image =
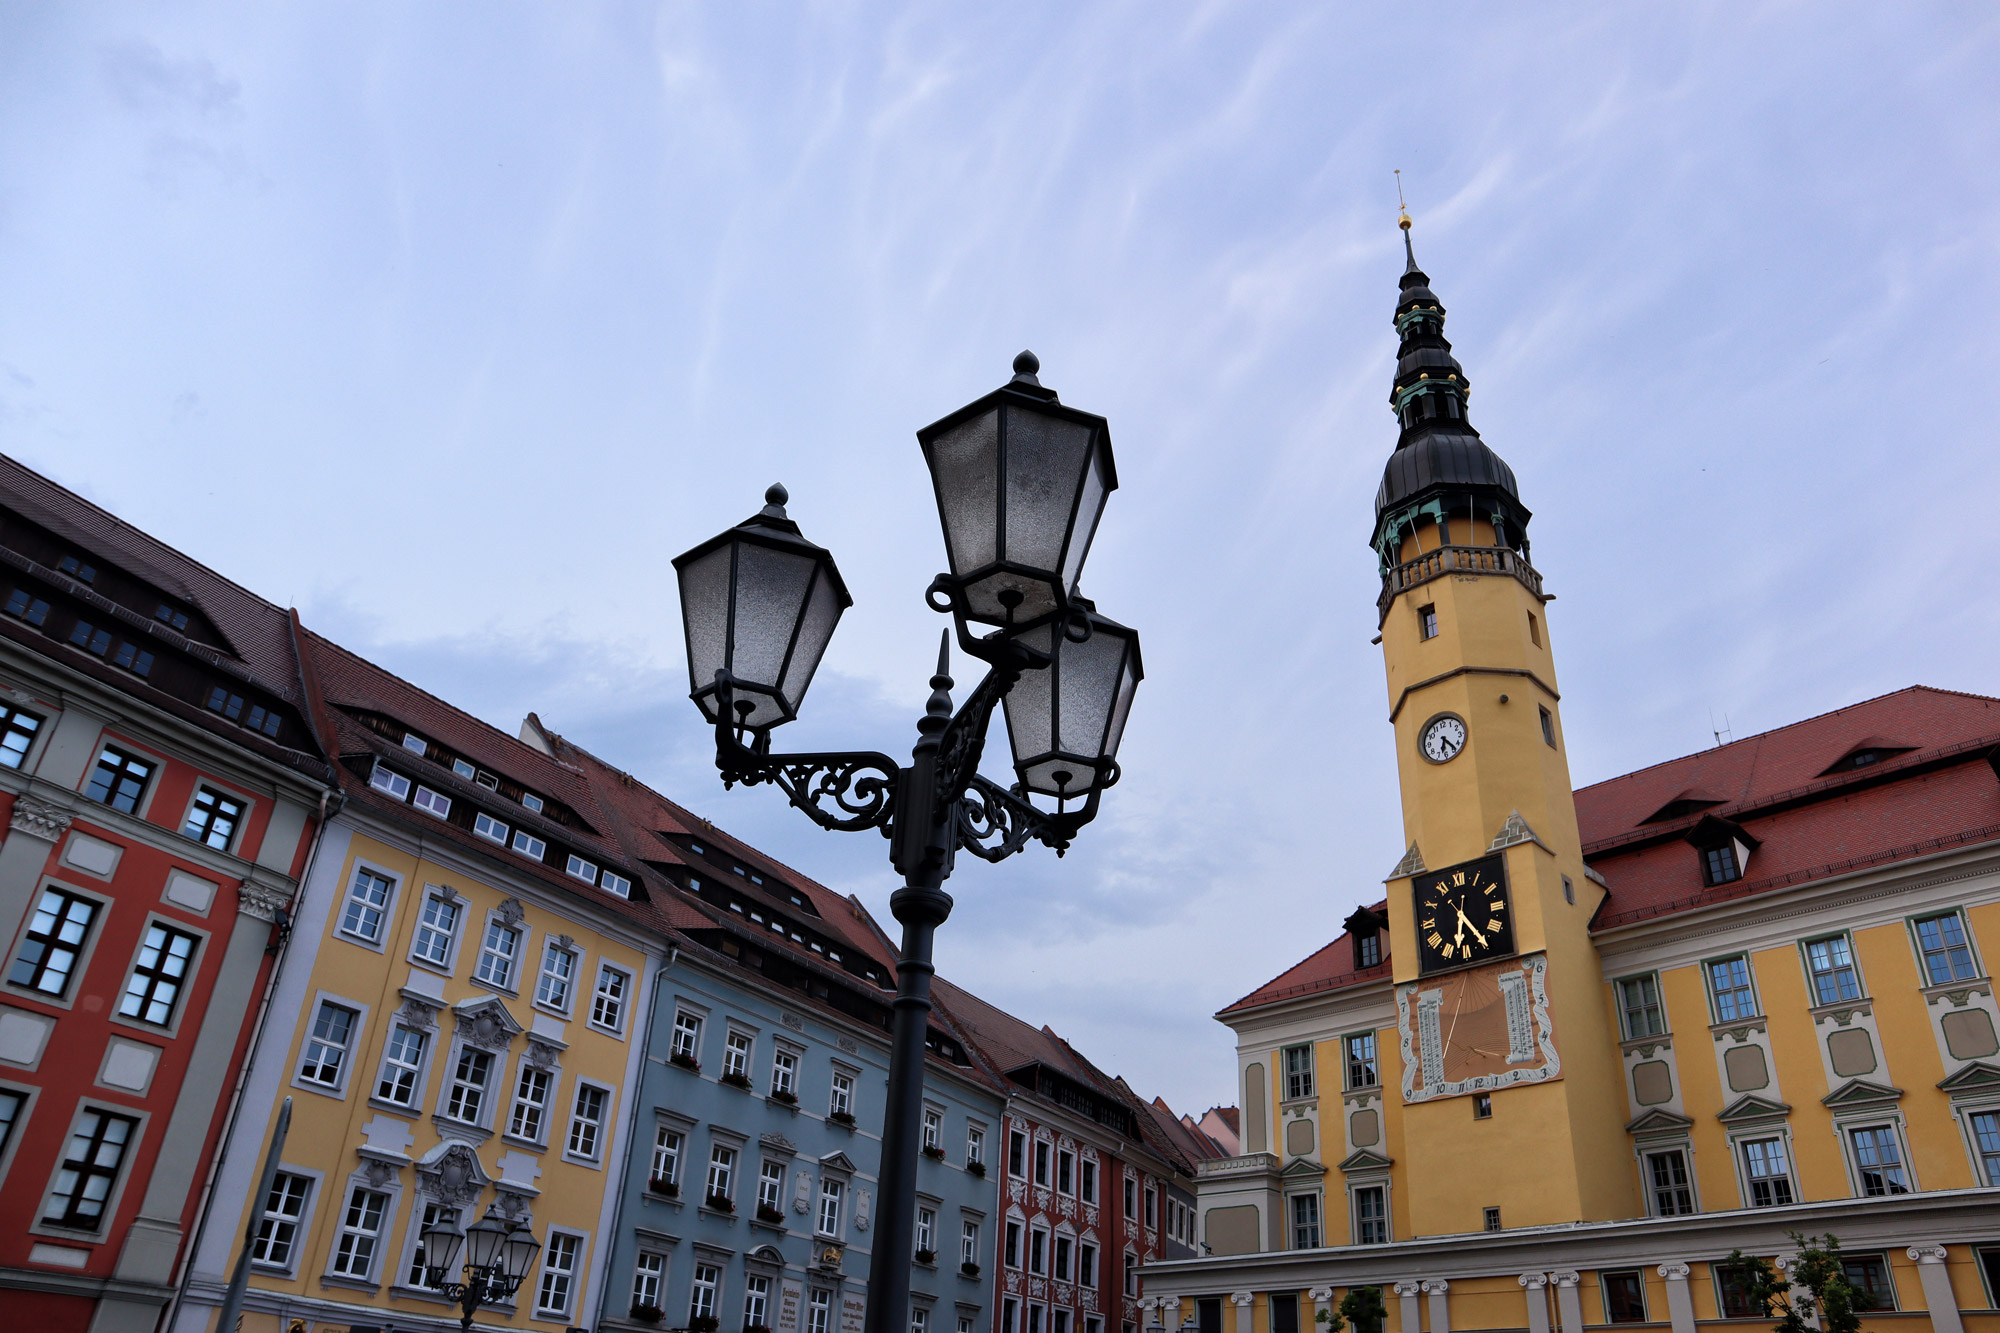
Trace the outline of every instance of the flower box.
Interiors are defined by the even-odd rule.
[[[759,1222],[781,1227],[786,1219],[782,1210],[759,1202],[756,1211],[756,1217]]]
[[[635,1304],[630,1307],[629,1313],[631,1318],[638,1322],[651,1325],[660,1323],[664,1316],[664,1312],[660,1307],[648,1304]]]
[[[965,1170],[973,1176],[983,1178],[988,1173],[985,1163],[981,1160],[974,1159],[966,1163]]]
[[[837,1111],[829,1113],[826,1119],[828,1123],[851,1129],[855,1126],[855,1118],[851,1112]]]
[[[796,1107],[798,1100],[796,1093],[788,1090],[773,1090],[769,1095],[769,1100],[777,1102],[783,1105]]]
[[[678,1051],[670,1053],[669,1062],[674,1065],[688,1070],[699,1074],[701,1068],[700,1063],[691,1055]]]
[[[913,1258],[917,1264],[927,1266],[934,1266],[937,1258],[935,1251],[930,1249],[920,1249],[914,1252]]]
[[[664,1177],[655,1176],[648,1180],[647,1187],[648,1191],[656,1195],[669,1198],[678,1198],[681,1189],[677,1183]]]
[[[748,1077],[740,1073],[731,1072],[721,1075],[719,1081],[723,1085],[745,1090],[750,1089],[752,1085]]]
[[[971,1262],[963,1262],[960,1267],[961,1276],[977,1279],[981,1272],[981,1265]]]
[[[705,1206],[715,1211],[732,1214],[735,1212],[735,1205],[729,1197],[719,1194],[709,1194],[705,1202]],[[690,1330],[694,1326],[690,1325]]]
[[[717,1333],[719,1323],[716,1317],[712,1315],[691,1316],[686,1327],[689,1333]]]
[[[925,1145],[921,1151],[925,1157],[935,1161],[943,1161],[945,1157],[945,1150],[940,1145]]]

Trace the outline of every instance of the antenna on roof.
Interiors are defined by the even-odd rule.
[[[1725,713],[1720,729],[1716,727],[1714,713],[1712,707],[1708,710],[1716,749],[1726,742],[1722,739],[1726,733],[1733,742],[1733,734],[1727,713]]]

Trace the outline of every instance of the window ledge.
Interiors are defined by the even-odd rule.
[[[733,1225],[739,1220],[738,1214],[711,1208],[705,1204],[699,1205],[699,1212],[703,1215],[721,1220],[728,1225]]]
[[[1711,1034],[1718,1042],[1727,1035],[1742,1040],[1751,1033],[1765,1033],[1767,1029],[1767,1021],[1765,1015],[1759,1014],[1724,1022],[1713,1023],[1708,1027]]]
[[[562,1160],[567,1163],[577,1165],[594,1170],[602,1170],[603,1164],[601,1160],[575,1155],[565,1151],[562,1155]]]
[[[1669,1050],[1673,1049],[1673,1035],[1670,1031],[1656,1034],[1626,1038],[1620,1044],[1621,1054],[1628,1054],[1638,1053],[1649,1058],[1655,1049]]]
[[[574,1021],[574,1016],[571,1010],[551,1005],[537,999],[531,1002],[531,1008],[536,1011],[556,1017],[566,1022]]]
[[[1349,1088],[1343,1092],[1343,1100],[1347,1102],[1372,1098],[1379,1098],[1383,1092],[1382,1086],[1378,1083],[1372,1085]]]
[[[549,1146],[546,1141],[539,1142],[515,1135],[510,1132],[503,1131],[499,1136],[502,1142],[509,1145],[526,1149],[532,1152],[546,1152]],[[461,1122],[450,1122],[457,1125]]]
[[[1981,975],[1975,977],[1923,987],[1920,992],[1925,998],[1927,1006],[1936,1006],[1941,1000],[1948,1001],[1954,1008],[1961,1007],[1970,999],[1976,996],[1992,996],[1993,984],[1989,976]]]
[[[1830,1019],[1838,1026],[1847,1026],[1855,1016],[1872,1017],[1872,999],[1865,994],[1855,998],[1811,1006],[1808,1011],[1817,1026]]]
[[[473,987],[518,1001],[520,997],[519,989],[512,989],[497,985],[474,975],[466,979]]]
[[[379,1293],[382,1285],[378,1282],[332,1274],[323,1274],[319,1280],[321,1288],[334,1288],[364,1292],[372,1294]]]
[[[1295,1108],[1317,1110],[1319,1101],[1318,1094],[1309,1096],[1280,1100],[1279,1107],[1281,1111],[1290,1110]]]
[[[421,1118],[422,1112],[419,1106],[397,1104],[371,1095],[367,1100],[369,1107],[416,1120]]]

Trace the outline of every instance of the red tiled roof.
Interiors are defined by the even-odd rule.
[[[1385,978],[1390,975],[1390,960],[1385,956],[1379,964],[1365,968],[1355,967],[1356,952],[1351,934],[1343,930],[1333,941],[1291,968],[1218,1012],[1218,1016],[1316,992],[1343,988]],[[1387,910],[1387,899],[1369,905],[1369,910],[1379,914]]]

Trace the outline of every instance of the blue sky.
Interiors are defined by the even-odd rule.
[[[920,596],[944,556],[913,430],[1000,383],[1025,345],[1066,401],[1109,416],[1121,477],[1083,583],[1105,611],[1143,631],[1148,672],[1124,747],[1125,780],[1071,855],[961,865],[941,968],[1185,1109],[1234,1098],[1230,1035],[1207,1016],[1331,937],[1402,852],[1367,536],[1372,495],[1390,448],[1398,167],[1484,437],[1518,472],[1551,608],[1573,775],[1580,784],[1792,720],[1916,682],[1996,694],[1994,350],[2000,281],[2000,16],[1984,5],[1740,4],[1661,6],[303,4],[220,8],[154,4],[0,7],[0,447],[255,589],[403,675],[511,731],[526,711],[882,914],[893,883],[880,840],[820,833],[763,792],[721,792],[686,685],[669,559],[788,486],[805,533],[834,550],[856,598],[789,744],[907,749],[940,622]]]

